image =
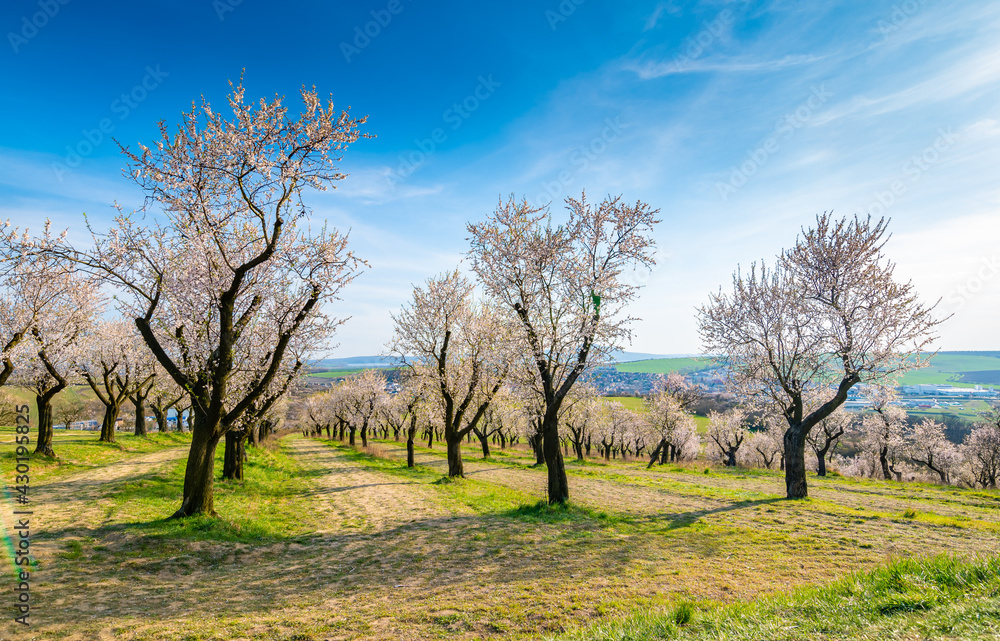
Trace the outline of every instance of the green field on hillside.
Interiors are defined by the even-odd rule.
[[[364,371],[364,369],[343,369],[339,370],[334,370],[309,374],[310,377],[319,378],[340,378],[360,373]]]
[[[980,385],[1000,385],[1000,352],[985,352],[942,352],[933,357],[929,366],[906,374],[901,380],[901,385],[930,384],[948,384],[957,386]],[[675,372],[687,374],[713,367],[716,363],[710,358],[666,358],[636,361],[617,364],[616,368],[619,372],[664,374]]]
[[[906,374],[902,380],[902,385],[929,384],[949,384],[957,386],[978,384],[993,385],[1000,384],[1000,355],[996,352],[983,352],[979,354],[967,352],[956,353],[952,352],[943,352],[934,356],[929,366]]]
[[[707,358],[665,358],[663,359],[653,359],[621,363],[616,365],[616,369],[621,372],[632,373],[644,373],[665,374],[675,372],[685,374],[708,369],[714,366],[714,360]]]

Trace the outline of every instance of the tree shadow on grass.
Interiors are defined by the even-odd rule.
[[[688,512],[681,514],[670,515],[671,519],[667,527],[668,530],[672,530],[689,527],[698,522],[701,518],[706,516],[777,503],[787,501],[785,498],[768,498],[763,499],[738,501],[726,506]],[[642,520],[649,522],[656,520],[665,515],[654,515],[647,517],[642,517]]]

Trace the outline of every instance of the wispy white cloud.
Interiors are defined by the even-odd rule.
[[[653,11],[646,19],[643,31],[649,31],[657,27],[659,22],[665,13],[673,13],[677,12],[677,8],[673,6],[671,2],[658,2]]]
[[[838,105],[834,105],[811,123],[814,127],[847,117],[868,117],[881,116],[923,104],[941,102],[981,90],[995,91],[1000,77],[1000,43],[986,49],[975,49],[965,52],[965,56],[930,77],[898,90],[872,97],[863,94],[854,96]]]
[[[703,59],[691,59],[681,56],[673,60],[663,60],[625,63],[624,69],[633,72],[642,80],[651,80],[672,75],[716,72],[720,73],[767,72],[777,71],[790,67],[810,64],[824,59],[827,56],[811,55],[788,55],[778,59],[760,60],[744,57],[709,56]]]

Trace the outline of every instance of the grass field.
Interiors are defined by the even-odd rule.
[[[638,397],[618,396],[605,397],[606,400],[621,403],[625,408],[638,413],[646,413],[648,409],[643,399]],[[708,417],[695,415],[693,417],[698,427],[698,431],[703,434],[706,434],[708,429]]]
[[[971,353],[951,353],[945,352],[935,355],[928,367],[909,372],[902,379],[903,385],[928,384],[949,384],[959,386],[974,384],[1000,384],[995,374],[1000,368],[1000,355],[995,352]]]
[[[216,481],[218,519],[163,520],[179,503],[186,442],[123,437],[121,447],[96,447],[80,433],[57,433],[55,448],[67,461],[55,470],[33,459],[42,476],[33,477],[33,627],[27,637],[7,620],[0,625],[0,639],[254,640],[538,638],[607,639],[688,638],[929,638],[924,632],[952,626],[949,638],[974,639],[997,630],[996,564],[976,557],[1000,547],[1000,496],[995,492],[835,478],[812,479],[810,500],[783,501],[783,479],[775,472],[673,465],[646,471],[643,462],[567,461],[572,502],[564,509],[544,505],[545,474],[525,450],[507,450],[484,462],[473,443],[465,447],[466,479],[446,481],[443,450],[417,448],[418,468],[405,469],[400,443],[375,443],[367,452],[293,435],[250,453],[245,483]],[[830,606],[828,632],[819,636],[815,611]],[[941,559],[921,564],[904,561],[943,554],[965,560],[958,565]],[[0,451],[12,449],[10,430],[5,430]],[[0,457],[5,477],[11,477],[11,459]]]
[[[364,371],[363,369],[344,369],[340,370],[334,370],[309,374],[310,377],[319,378],[338,378],[352,375],[360,373]]]
[[[616,369],[621,372],[640,373],[656,373],[665,374],[675,372],[686,374],[710,368],[714,365],[714,360],[705,358],[667,358],[665,359],[652,359],[622,363],[616,365]]]
[[[904,385],[927,384],[949,384],[959,386],[976,384],[993,385],[1000,385],[1000,352],[942,352],[933,357],[928,367],[907,373],[900,382]],[[674,372],[685,374],[713,367],[715,363],[710,359],[688,358],[671,358],[667,359],[653,359],[616,364],[617,371],[639,373],[657,373],[664,374]]]

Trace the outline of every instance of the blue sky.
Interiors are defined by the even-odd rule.
[[[349,148],[341,167],[351,175],[334,191],[309,196],[316,215],[351,231],[353,248],[371,264],[332,312],[353,318],[340,332],[335,357],[377,353],[392,331],[389,314],[407,300],[412,284],[457,265],[466,249],[465,222],[486,216],[500,196],[512,192],[560,211],[562,199],[585,188],[593,199],[611,192],[661,208],[659,264],[652,273],[633,276],[647,286],[635,306],[634,351],[681,354],[699,351],[694,309],[738,267],[791,246],[800,227],[822,210],[891,216],[893,237],[887,248],[901,278],[912,279],[922,297],[953,317],[940,329],[942,349],[1000,349],[995,322],[1000,312],[1000,4],[890,0],[871,2],[605,2],[594,0],[486,3],[420,1],[266,3],[259,0],[202,0],[86,3],[81,0],[8,0],[0,10],[4,39],[0,53],[0,216],[33,227],[48,217],[83,242],[82,212],[98,224],[110,219],[114,200],[134,206],[141,196],[120,174],[123,163],[111,136],[127,144],[154,139],[159,119],[173,125],[200,95],[221,105],[231,80],[245,68],[248,96],[295,95],[301,85],[313,85],[356,115],[370,115],[366,129],[377,137]]]

